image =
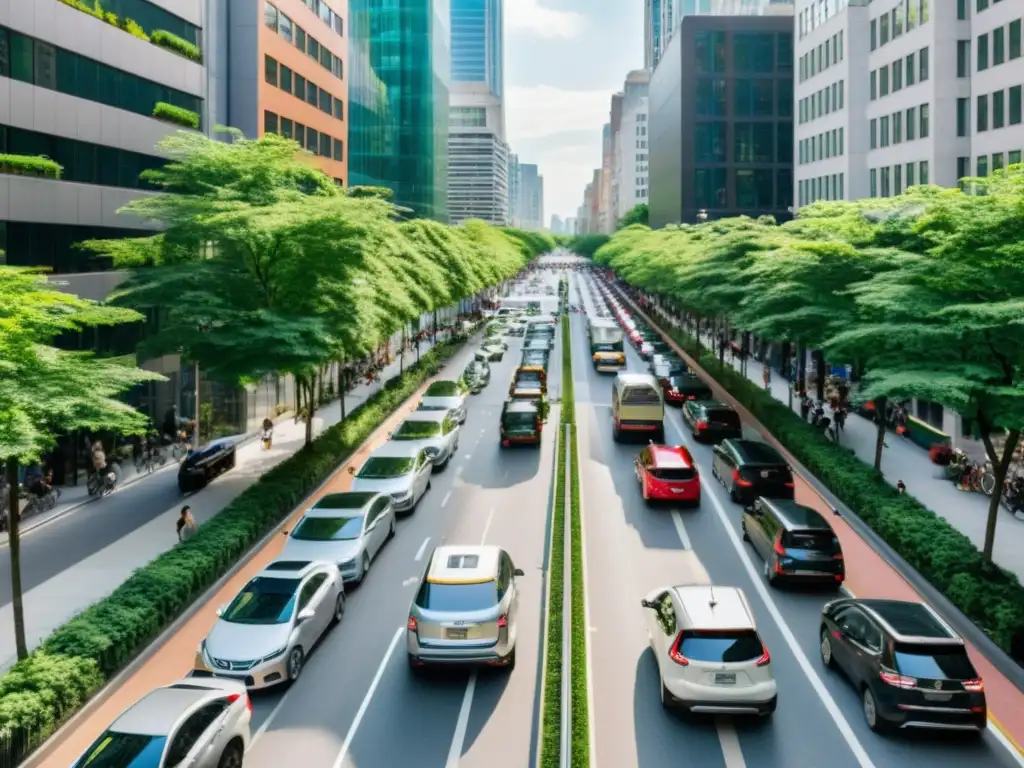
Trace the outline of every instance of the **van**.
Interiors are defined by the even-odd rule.
[[[748,541],[763,560],[765,576],[772,586],[782,582],[803,582],[818,583],[838,590],[845,578],[844,559],[839,540],[826,518],[814,509],[790,500],[759,497],[743,511],[742,522],[743,539]]]
[[[659,443],[664,441],[664,401],[660,385],[653,375],[622,372],[618,372],[614,381],[612,393],[613,436],[616,441],[621,441],[623,434],[640,434]]]

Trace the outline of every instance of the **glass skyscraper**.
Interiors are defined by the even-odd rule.
[[[394,203],[412,209],[415,216],[448,222],[447,199],[449,95],[451,65],[449,0],[349,0],[349,184],[386,187],[394,191]]]
[[[486,83],[496,97],[501,98],[503,89],[502,0],[451,0],[452,81],[456,83]]]

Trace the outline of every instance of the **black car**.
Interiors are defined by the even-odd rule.
[[[758,496],[793,500],[795,493],[793,475],[784,457],[774,448],[766,443],[742,439],[727,439],[715,446],[712,468],[713,473],[730,493],[730,498],[735,502],[750,505]]]
[[[814,509],[790,500],[759,498],[745,509],[742,518],[743,539],[749,542],[764,562],[764,574],[772,586],[782,582],[808,582],[822,584],[837,590],[845,579],[844,559],[838,538],[826,519]]]
[[[666,403],[681,404],[690,400],[713,400],[712,390],[706,382],[693,372],[685,372],[659,380],[661,384]]]
[[[700,401],[693,400],[685,402],[682,406],[681,413],[684,420],[690,428],[693,439],[702,442],[718,442],[724,439],[737,439],[742,437],[742,426],[739,414],[726,404],[714,401]]]
[[[927,730],[944,729],[982,733],[987,725],[987,706],[983,683],[969,657],[964,641],[926,604],[892,600],[851,598],[831,601],[822,610],[819,644],[822,661],[826,666],[840,668],[860,693],[865,720],[872,730],[908,729]]]
[[[216,477],[234,468],[236,464],[236,447],[234,441],[228,438],[213,441],[197,450],[190,451],[181,462],[178,475],[178,487],[183,494],[200,490]]]
[[[680,358],[672,353],[657,353],[651,357],[649,368],[651,372],[655,377],[660,379],[683,374],[689,370],[685,362]]]

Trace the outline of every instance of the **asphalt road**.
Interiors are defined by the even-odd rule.
[[[310,768],[390,768],[401,765],[483,768],[497,765],[518,768],[534,765],[538,747],[542,617],[548,543],[548,528],[558,410],[553,407],[541,448],[499,449],[499,413],[523,342],[509,338],[510,347],[502,363],[492,363],[492,383],[471,401],[457,456],[446,470],[433,476],[432,486],[415,513],[399,523],[398,535],[382,551],[363,585],[353,589],[344,620],[310,657],[302,677],[289,690],[254,696],[254,742],[246,757],[246,768],[268,768],[299,763]],[[441,543],[484,543],[502,545],[523,570],[516,669],[510,674],[500,670],[432,674],[422,681],[409,675],[405,654],[405,625],[413,593],[431,547]],[[560,365],[551,370],[550,390],[560,389]],[[561,360],[558,345],[552,361]]]
[[[703,477],[703,499],[700,509],[650,508],[642,501],[632,464],[641,446],[615,443],[611,437],[611,376],[594,373],[589,359],[584,318],[573,316],[573,370],[577,413],[590,635],[591,725],[598,768],[661,768],[686,762],[708,768],[821,768],[884,768],[922,764],[934,768],[969,765],[973,768],[1022,765],[988,733],[980,743],[938,734],[879,736],[867,729],[857,694],[847,682],[821,665],[817,646],[821,607],[832,596],[815,592],[769,589],[761,575],[762,561],[740,538],[740,507],[733,504],[711,473],[711,447],[693,444],[676,409],[667,410],[666,440],[690,447]],[[779,707],[768,721],[690,718],[666,713],[660,705],[657,666],[649,647],[640,600],[651,590],[680,581],[684,550],[693,550],[714,583],[741,587],[751,602],[761,634],[772,655],[772,663],[779,690]],[[626,344],[629,370],[647,371],[642,359]],[[591,312],[592,300],[584,287],[583,297]],[[582,287],[590,278],[574,278],[573,283]],[[570,301],[580,303],[573,287]]]

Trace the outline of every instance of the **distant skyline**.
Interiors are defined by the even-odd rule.
[[[505,5],[505,49],[506,121],[508,141],[523,163],[536,163],[544,179],[544,213],[546,225],[551,216],[574,217],[594,168],[601,167],[602,127],[609,119],[611,93],[621,90],[627,72],[643,66],[643,6],[641,0],[601,3],[584,0],[512,0]]]

